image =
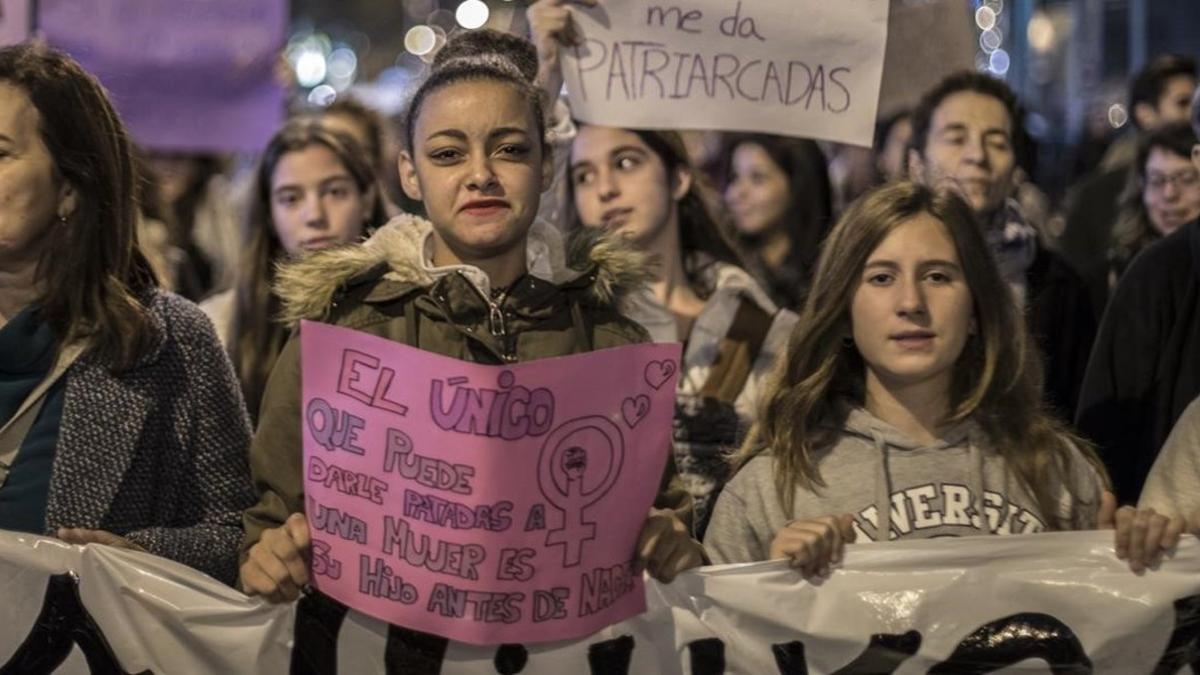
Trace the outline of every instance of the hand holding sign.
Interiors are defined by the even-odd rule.
[[[560,56],[561,48],[575,46],[583,40],[567,6],[572,2],[582,6],[595,6],[598,0],[537,0],[527,8],[527,18],[530,28],[531,38],[537,50],[539,68],[537,84],[547,94],[547,104],[551,106],[561,91],[563,82]]]

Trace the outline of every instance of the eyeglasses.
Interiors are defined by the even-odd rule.
[[[1163,192],[1169,183],[1177,189],[1188,189],[1200,185],[1200,172],[1194,169],[1168,174],[1148,174],[1144,183],[1145,188],[1154,192]]]

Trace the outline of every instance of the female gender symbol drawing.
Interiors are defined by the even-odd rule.
[[[563,514],[563,526],[547,533],[546,544],[563,546],[564,568],[580,565],[583,543],[595,538],[595,522],[584,520],[584,510],[604,497],[615,483],[620,474],[624,456],[623,436],[619,427],[605,417],[587,416],[565,422],[548,435],[539,457],[539,488],[549,503]]]

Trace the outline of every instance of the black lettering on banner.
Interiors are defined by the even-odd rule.
[[[515,675],[523,671],[528,661],[528,652],[524,646],[519,644],[502,644],[497,650],[493,662],[496,672],[502,675]]]
[[[835,671],[834,675],[891,675],[907,659],[917,653],[922,641],[922,635],[917,631],[913,630],[902,634],[875,634],[871,636],[868,646],[861,654],[848,664]],[[772,645],[772,650],[780,675],[809,675],[804,644],[798,640],[792,642]]]
[[[726,667],[725,656],[725,643],[718,638],[708,638],[690,642],[687,646],[691,662],[690,671],[691,675],[723,675]]]
[[[833,675],[892,675],[904,661],[917,653],[922,642],[922,634],[914,629],[902,634],[872,634],[868,647],[853,661],[837,670]]]
[[[588,649],[588,660],[590,675],[629,675],[632,656],[635,646],[635,639],[629,635],[624,635],[616,638],[591,645]]]
[[[1153,675],[1175,675],[1186,665],[1190,664],[1193,671],[1200,673],[1200,594],[1177,599],[1174,604],[1175,618],[1174,629],[1162,656],[1152,672]]]
[[[0,666],[0,675],[51,675],[66,660],[75,646],[80,647],[91,673],[109,675],[124,675],[129,672],[123,669],[99,627],[83,604],[79,595],[77,578],[69,573],[50,576],[44,596],[42,607],[29,633],[6,663]]]
[[[981,675],[1032,658],[1039,658],[1045,661],[1054,675],[1090,675],[1093,671],[1093,665],[1072,629],[1055,617],[1040,613],[1019,613],[984,624],[962,640],[947,660],[935,665],[928,671],[928,675]]]
[[[771,649],[780,675],[808,675],[805,646],[801,641],[792,641],[787,643],[772,645]]]

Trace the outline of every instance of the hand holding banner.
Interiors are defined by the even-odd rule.
[[[572,7],[573,15],[583,37],[582,44],[564,50],[563,71],[574,115],[586,122],[626,127],[742,130],[811,137],[866,146],[871,146],[887,36],[888,0],[859,0],[835,3],[822,0],[686,0],[671,2],[652,0],[606,0],[597,8]]]
[[[669,446],[679,345],[640,345],[507,366],[490,366],[464,362],[344,328],[306,321],[301,327],[306,511],[313,538],[312,571],[316,588],[351,607],[391,623],[476,644],[547,641],[579,637],[645,610],[642,576],[631,567],[635,543],[656,493]]]

